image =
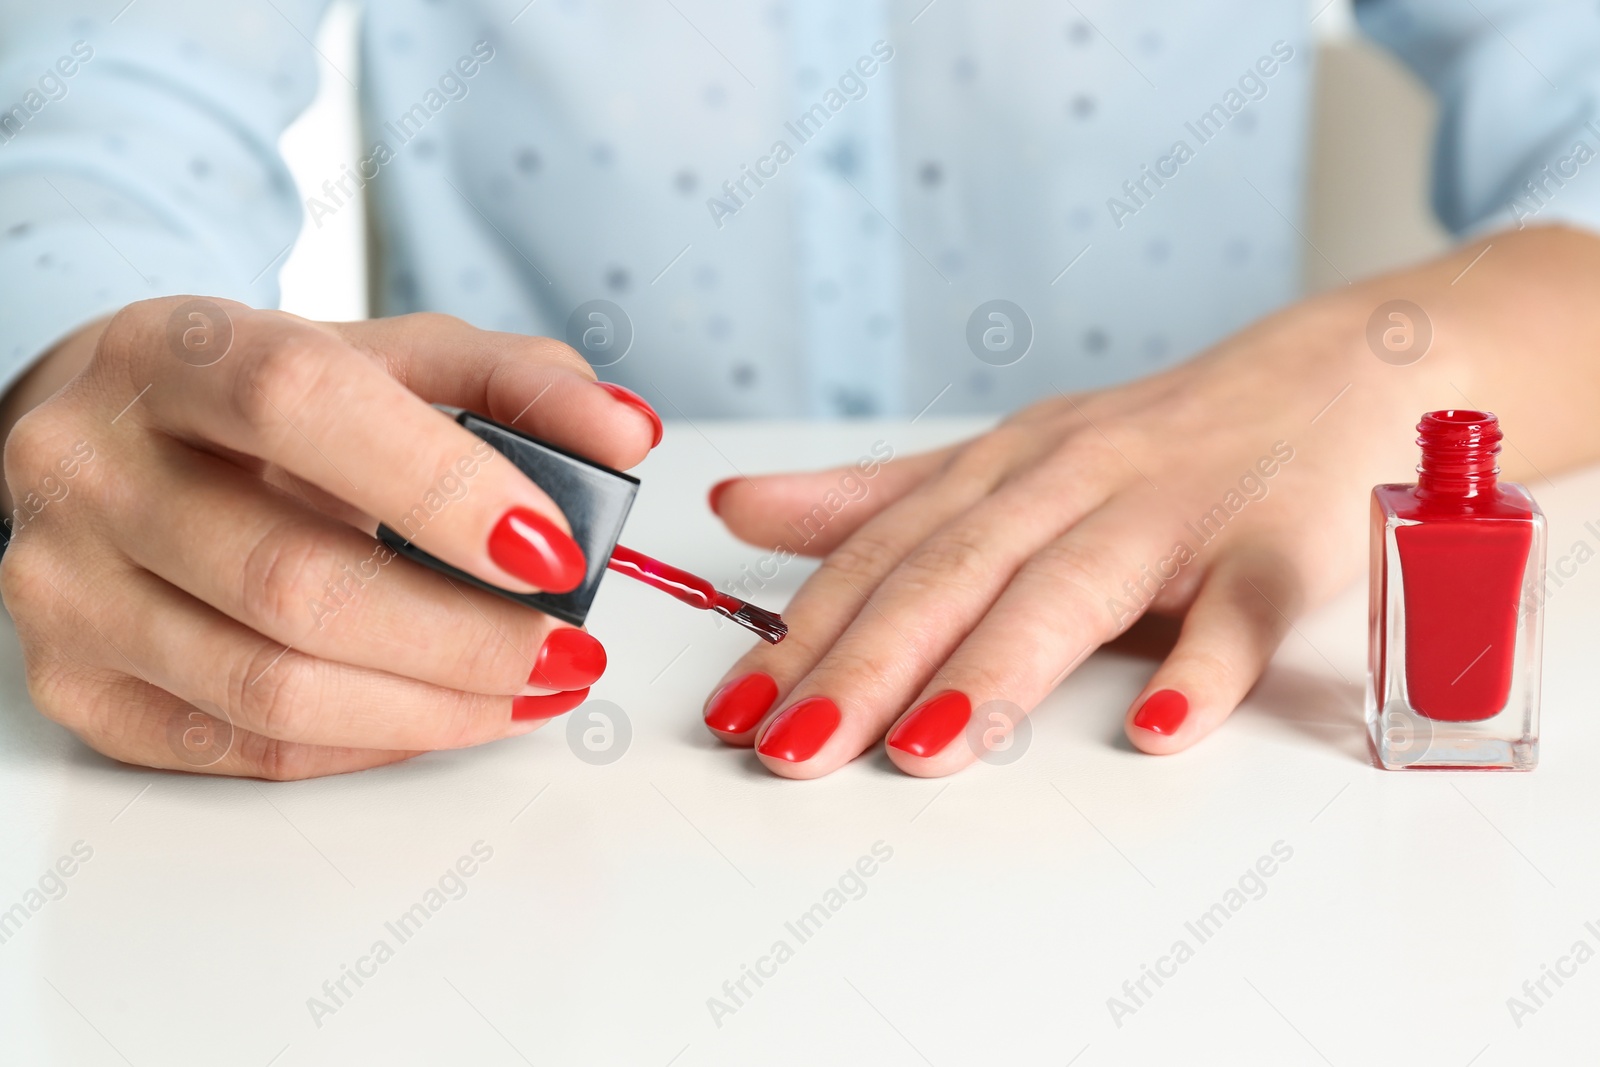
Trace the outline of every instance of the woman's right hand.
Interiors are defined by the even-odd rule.
[[[598,385],[588,364],[559,341],[482,331],[446,316],[418,315],[356,323],[319,323],[221,300],[176,297],[138,303],[64,341],[12,394],[81,364],[65,386],[15,420],[3,452],[15,532],[0,566],[0,592],[16,624],[35,706],[108,756],[140,765],[283,780],[331,774],[525,733],[580,703],[606,663],[598,641],[554,619],[403,561],[371,536],[382,521],[456,568],[516,592],[569,589],[582,575],[583,559],[557,506],[510,463],[430,403],[473,409],[615,468],[637,464],[659,438],[660,422],[641,399]]]

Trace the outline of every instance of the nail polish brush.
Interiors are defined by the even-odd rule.
[[[605,572],[610,569],[658,589],[695,608],[715,612],[752,631],[771,644],[783,640],[788,627],[777,614],[720,591],[707,580],[617,543],[639,485],[637,479],[468,411],[436,405],[457,422],[501,453],[547,493],[562,511],[589,567],[580,585],[564,593],[517,593],[489,584],[426,553],[389,526],[379,526],[378,538],[393,551],[450,577],[539,610],[579,627],[583,624]]]

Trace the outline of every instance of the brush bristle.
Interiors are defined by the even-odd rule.
[[[732,610],[726,610],[719,605],[715,610],[755,633],[767,642],[775,644],[783,640],[789,631],[787,625],[779,615],[744,601],[739,601],[739,608]]]

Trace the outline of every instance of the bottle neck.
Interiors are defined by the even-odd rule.
[[[1497,460],[1503,436],[1495,415],[1480,411],[1451,409],[1426,413],[1418,425],[1421,462],[1418,467],[1418,495],[1429,499],[1469,501],[1490,494],[1495,488],[1499,471]]]

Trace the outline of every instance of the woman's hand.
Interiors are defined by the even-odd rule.
[[[938,776],[960,769],[1000,738],[1089,654],[1147,612],[1185,616],[1177,643],[1126,713],[1126,733],[1140,751],[1170,754],[1215,731],[1252,688],[1293,618],[1345,586],[1366,560],[1368,492],[1375,482],[1410,480],[1417,416],[1436,407],[1498,408],[1510,447],[1501,461],[1511,475],[1530,470],[1533,455],[1545,474],[1596,454],[1589,412],[1600,392],[1594,352],[1600,320],[1591,296],[1600,280],[1600,240],[1568,231],[1531,229],[1470,248],[1423,267],[1327,294],[1268,318],[1181,367],[1126,386],[1043,400],[968,443],[886,463],[862,498],[837,510],[808,545],[788,543],[851,469],[733,479],[713,489],[713,507],[737,535],[750,543],[827,557],[788,606],[789,639],[744,655],[707,703],[706,725],[730,745],[755,745],[761,762],[780,776],[809,779],[831,772],[883,738],[893,763],[911,775]],[[1405,323],[1378,315],[1378,349],[1367,340],[1377,309],[1395,298],[1414,302],[1432,328],[1431,352],[1406,352]]]
[[[228,302],[183,297],[140,302],[66,341],[15,389],[10,408],[71,374],[64,387],[17,419],[5,443],[5,472],[16,530],[0,567],[0,589],[20,636],[30,691],[38,708],[114,759],[157,767],[282,779],[337,773],[524,733],[579,703],[605,666],[605,651],[587,633],[402,561],[370,536],[380,520],[440,558],[489,582],[517,591],[565,590],[582,578],[584,562],[562,513],[542,491],[482,441],[428,405],[437,402],[480,411],[615,467],[637,464],[659,436],[659,421],[641,400],[597,386],[589,366],[560,342],[480,331],[447,316],[419,315],[354,324],[325,324]]]

